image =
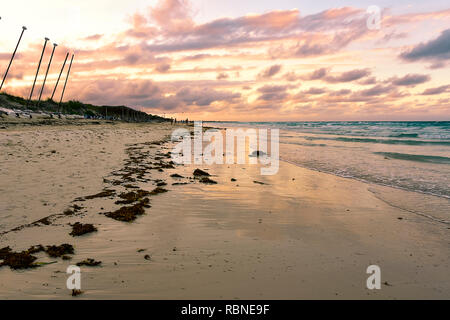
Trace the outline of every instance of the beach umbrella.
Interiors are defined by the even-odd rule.
[[[3,78],[2,82],[0,86],[0,90],[1,90],[5,81],[11,66],[14,59],[20,43],[22,39],[24,33],[27,29],[24,25],[22,28],[22,31],[17,44],[13,53],[10,60],[9,64],[5,73],[3,77]]]

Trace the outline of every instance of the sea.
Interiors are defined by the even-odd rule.
[[[246,128],[272,128],[280,130],[280,160],[313,170],[362,181],[436,196],[450,199],[450,121],[414,122],[399,121],[391,122],[362,122],[207,122],[203,124],[223,128],[241,127]]]

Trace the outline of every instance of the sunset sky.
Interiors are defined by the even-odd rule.
[[[4,88],[6,92],[28,96],[46,35],[58,45],[45,93],[46,98],[50,95],[67,51],[76,53],[66,98],[101,105],[126,105],[150,113],[189,119],[259,121],[344,120],[450,120],[450,6],[448,0],[353,1],[233,0],[136,0],[122,1],[100,0],[15,0],[2,4],[0,11],[0,74],[4,73],[23,26],[28,27]],[[380,29],[368,28],[367,21],[371,16],[365,11],[372,4],[382,9]],[[40,75],[41,82],[53,47],[49,42]]]

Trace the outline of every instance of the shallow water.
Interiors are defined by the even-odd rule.
[[[208,124],[220,127],[280,128],[280,156],[282,160],[311,169],[368,182],[444,197],[450,199],[450,122],[270,122],[264,123],[232,122],[220,123],[214,122]]]

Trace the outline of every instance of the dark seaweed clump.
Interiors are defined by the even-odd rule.
[[[76,264],[78,266],[98,266],[103,262],[99,261],[96,261],[93,259],[89,258]]]
[[[75,289],[73,289],[72,292],[72,296],[75,297],[79,295],[83,294],[83,291]]]
[[[149,199],[147,198],[132,206],[129,206],[123,207],[113,212],[106,213],[105,215],[110,218],[114,219],[118,221],[129,222],[131,222],[137,219],[137,217],[145,214],[145,209],[143,208],[149,208]]]
[[[71,235],[75,237],[75,236],[79,236],[97,231],[97,228],[91,224],[83,224],[79,222],[76,222],[76,223],[72,225],[72,232],[69,234]]]
[[[217,182],[207,177],[204,177],[199,180],[200,183],[209,184],[217,184]]]
[[[105,190],[97,194],[84,197],[84,199],[89,200],[100,198],[104,198],[112,196],[116,193],[115,192],[114,190]]]
[[[202,170],[198,169],[196,169],[193,173],[193,175],[196,177],[205,176],[207,176],[205,177],[210,176],[210,174]]]
[[[27,251],[29,254],[33,254],[46,251],[44,247],[41,245],[38,245],[30,247]]]
[[[0,266],[9,266],[10,268],[15,270],[20,269],[25,269],[37,267],[34,263],[37,259],[35,256],[31,255],[28,251],[18,252],[13,252],[9,246],[4,248],[0,249],[0,260],[4,260],[0,264]]]
[[[39,220],[34,223],[35,224],[37,224],[50,225],[51,223],[49,219],[51,217],[46,217],[44,218]]]
[[[153,190],[153,191],[148,194],[150,195],[156,195],[168,192],[169,191],[161,187],[157,187],[157,188]]]
[[[74,254],[74,249],[72,245],[68,244],[63,244],[59,246],[51,245],[53,246],[47,246],[46,251],[45,249],[46,252],[49,256],[54,258],[61,257],[67,254]]]
[[[139,189],[139,187],[129,184],[123,186],[126,188],[129,189]]]
[[[132,192],[124,193],[118,196],[122,199],[124,200],[122,200],[116,201],[116,204],[130,204],[141,200],[145,197],[151,194],[150,193],[150,192],[143,190],[139,190],[135,192]]]

